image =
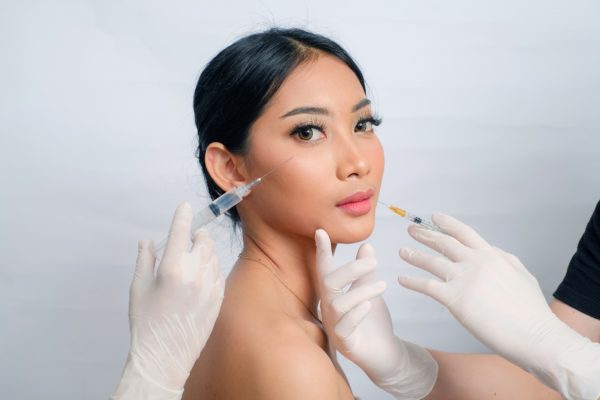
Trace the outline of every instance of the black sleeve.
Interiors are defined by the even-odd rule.
[[[594,212],[578,245],[577,250],[570,261],[567,272],[562,282],[554,294],[555,298],[576,309],[596,319],[600,319],[600,202],[598,202]]]

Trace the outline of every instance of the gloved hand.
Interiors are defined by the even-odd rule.
[[[527,270],[517,257],[491,246],[470,227],[451,217],[441,214],[433,214],[433,220],[446,234],[427,230],[416,226],[409,226],[409,234],[421,243],[440,253],[446,257],[428,255],[405,248],[400,251],[401,257],[409,263],[433,274],[442,280],[399,276],[400,285],[430,296],[448,308],[452,314],[466,329],[483,343],[507,359],[529,371],[541,381],[559,392],[568,399],[597,399],[600,394],[600,345],[577,333],[555,316],[549,307],[536,280]]]
[[[385,282],[376,280],[374,272],[376,261],[373,248],[368,244],[363,244],[358,251],[356,260],[334,269],[330,238],[324,230],[318,229],[315,235],[317,252],[316,261],[318,275],[321,313],[325,331],[336,350],[360,367],[374,383],[398,399],[421,399],[430,392],[437,377],[437,363],[426,350],[414,344],[402,341],[394,335],[389,311],[381,295],[386,287]],[[350,284],[350,289],[343,291]]]
[[[183,203],[176,209],[164,255],[155,276],[155,258],[151,243],[144,241],[140,242],[137,262],[134,276],[130,289],[129,317],[131,336],[130,350],[121,381],[112,399],[180,399],[188,376],[211,332],[218,314],[224,293],[224,279],[219,269],[217,257],[213,251],[212,242],[207,232],[201,229],[194,234],[192,249],[188,252],[193,211],[189,203]]]

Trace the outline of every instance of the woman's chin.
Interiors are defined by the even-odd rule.
[[[344,226],[338,226],[334,229],[328,232],[332,243],[345,244],[357,243],[366,240],[372,234],[374,227],[374,221],[367,221],[369,222],[349,224]]]

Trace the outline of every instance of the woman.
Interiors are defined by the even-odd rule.
[[[243,233],[243,249],[227,280],[225,298],[213,331],[185,386],[184,399],[353,399],[351,389],[330,348],[317,314],[317,303],[314,236],[317,228],[325,228],[334,243],[354,243],[367,238],[373,230],[375,211],[384,165],[383,149],[373,129],[379,123],[366,96],[363,76],[356,64],[340,46],[327,38],[298,29],[271,29],[239,40],[220,52],[206,67],[199,78],[194,97],[194,108],[199,140],[198,157],[212,198],[264,174],[286,161],[231,212],[231,217]]]
[[[350,388],[339,368],[316,313],[317,287],[318,282],[329,341],[361,367],[378,385],[399,398],[471,398],[561,398],[557,393],[535,381],[532,376],[497,356],[454,354],[432,351],[441,369],[423,348],[395,339],[386,305],[377,297],[385,287],[373,281],[374,256],[369,246],[361,246],[357,261],[333,270],[329,239],[324,231],[317,230],[317,266],[313,238],[316,227],[327,229],[334,243],[359,241],[369,235],[373,227],[373,211],[383,171],[383,153],[372,127],[378,123],[364,94],[364,82],[359,69],[341,47],[327,39],[301,30],[272,30],[242,39],[223,51],[208,65],[199,80],[194,101],[199,137],[199,158],[212,197],[264,173],[293,157],[230,214],[234,221],[242,226],[245,247],[227,282],[227,294],[213,333],[186,385],[184,398],[268,399],[273,398],[352,399]],[[187,374],[186,361],[194,359],[194,350],[181,357],[165,354],[170,363],[154,363],[156,357],[149,357],[141,374],[132,367],[121,398],[138,398],[129,394],[142,390],[152,391],[156,398],[177,398],[179,383]],[[168,335],[156,348],[169,350],[173,335]],[[410,253],[403,252],[403,259],[423,268]],[[208,331],[212,323],[211,311],[207,323],[196,323]],[[148,371],[169,372],[150,380]],[[411,230],[411,234],[424,244],[437,248]],[[196,314],[204,316],[203,307],[195,307]],[[349,291],[341,290],[354,280]],[[174,338],[176,347],[185,342]],[[403,285],[417,289],[404,280]],[[204,259],[212,259],[207,250]]]

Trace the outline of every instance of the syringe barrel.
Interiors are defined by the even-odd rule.
[[[196,213],[192,221],[190,236],[199,228],[206,225],[242,201],[244,192],[247,192],[248,189],[244,187],[238,187],[227,192],[220,196],[209,204],[208,206]],[[155,257],[160,258],[159,256],[166,245],[168,238],[165,238],[155,246]],[[261,181],[259,180],[255,180],[255,184]]]
[[[236,205],[244,198],[239,195],[235,189],[227,192],[216,199],[210,204],[209,203],[209,208],[218,216],[222,214]]]
[[[220,214],[215,213],[209,205],[201,210],[197,213],[195,215],[192,221],[190,234],[193,235],[197,229],[201,227],[206,225],[218,217]]]
[[[443,231],[440,227],[435,224],[430,220],[422,218],[414,214],[408,213],[407,212],[406,217],[406,218],[410,220],[412,222],[424,228],[435,231],[444,233],[443,232]]]

